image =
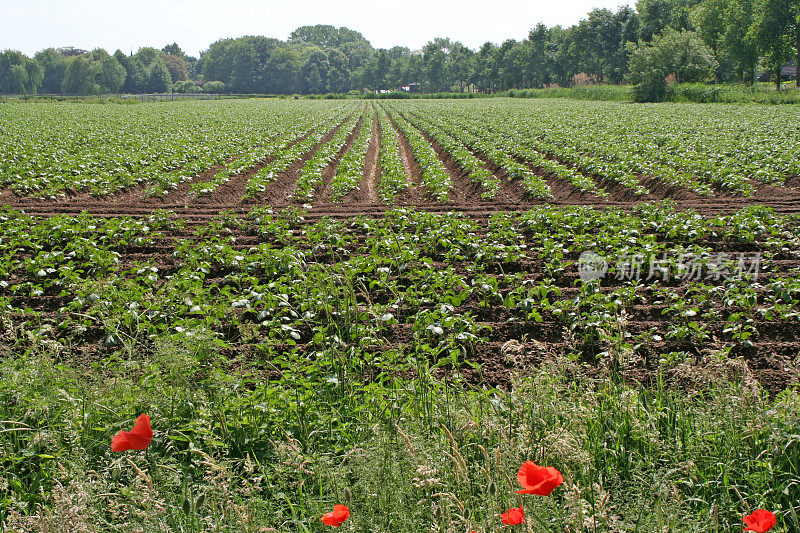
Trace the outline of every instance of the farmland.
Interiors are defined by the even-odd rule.
[[[536,531],[732,531],[748,507],[769,506],[787,531],[800,527],[800,396],[796,393],[800,352],[800,110],[758,106],[661,105],[500,99],[468,101],[257,100],[109,105],[57,103],[0,103],[0,355],[0,396],[3,520],[22,531],[45,524],[113,530],[321,531],[318,516],[346,498],[353,514],[349,526],[359,531],[497,531],[501,524],[495,515],[523,502]],[[559,467],[568,483],[550,499],[518,501],[511,478],[525,458]],[[147,411],[157,434],[146,454],[122,458],[107,451],[110,435]]]

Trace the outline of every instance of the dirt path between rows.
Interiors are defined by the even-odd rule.
[[[278,176],[269,184],[264,192],[258,195],[253,199],[243,200],[242,204],[247,205],[285,205],[291,203],[291,201],[300,171],[305,163],[312,158],[320,148],[332,139],[335,135],[353,116],[349,115],[321,138],[319,142],[288,167],[286,171],[282,173]]]
[[[315,189],[312,204],[328,204],[332,203],[331,197],[332,191],[331,187],[333,178],[336,174],[339,164],[346,153],[351,149],[354,142],[360,133],[362,127],[364,127],[365,117],[363,112],[358,121],[346,139],[344,144],[329,165],[323,171],[321,175],[322,181],[319,187]]]

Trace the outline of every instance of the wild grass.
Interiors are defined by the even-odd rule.
[[[732,84],[712,85],[711,84],[674,84],[669,87],[667,94],[668,101],[679,102],[712,103],[755,103],[776,105],[777,104],[800,104],[800,92],[793,83],[785,83],[782,91],[776,91],[773,84],[758,84],[751,86],[740,84]]]
[[[45,345],[5,357],[0,365],[0,434],[2,521],[8,531],[324,531],[319,516],[341,502],[352,509],[344,531],[501,531],[497,514],[524,503],[528,519],[525,531],[738,531],[743,514],[761,506],[776,512],[780,532],[800,529],[800,393],[791,389],[772,397],[762,390],[744,363],[722,358],[680,368],[682,388],[659,382],[646,387],[621,378],[617,370],[583,366],[568,359],[550,359],[526,375],[519,375],[510,390],[472,387],[451,372],[445,379],[423,360],[397,361],[388,353],[366,365],[363,358],[334,346],[312,358],[293,353],[270,359],[225,357],[209,338],[160,338],[155,354],[121,353],[94,361],[67,360]],[[560,469],[566,481],[550,497],[517,496],[516,470],[527,459]],[[108,446],[112,435],[144,411],[151,416],[155,437],[147,451],[112,454]]]

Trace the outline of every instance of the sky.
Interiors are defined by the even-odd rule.
[[[398,45],[419,49],[434,37],[449,37],[475,49],[487,41],[498,43],[510,38],[522,40],[539,21],[549,26],[575,24],[596,7],[614,9],[622,5],[634,5],[635,1],[615,0],[351,0],[346,1],[298,0],[275,1],[235,0],[146,0],[122,2],[114,0],[26,0],[22,2],[0,0],[0,50],[15,49],[29,55],[48,47],[70,46],[89,50],[100,47],[112,52],[118,49],[129,52],[144,46],[162,47],[176,41],[187,54],[197,56],[213,42],[221,38],[255,35],[287,39],[292,30],[302,25],[325,24],[347,27],[360,32],[378,49]]]

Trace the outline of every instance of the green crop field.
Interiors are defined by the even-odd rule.
[[[743,517],[760,508],[776,514],[776,532],[800,530],[800,109],[755,105],[659,104],[501,99],[380,101],[265,99],[144,103],[0,102],[0,520],[7,531],[325,531],[322,515],[343,504],[350,509],[342,530],[365,532],[461,532],[742,531]],[[527,478],[516,474],[527,460],[558,470],[564,482],[518,494]],[[150,416],[153,439],[126,451],[117,445],[140,434],[130,430],[141,413]],[[501,515],[522,505],[525,523],[505,526]]]

